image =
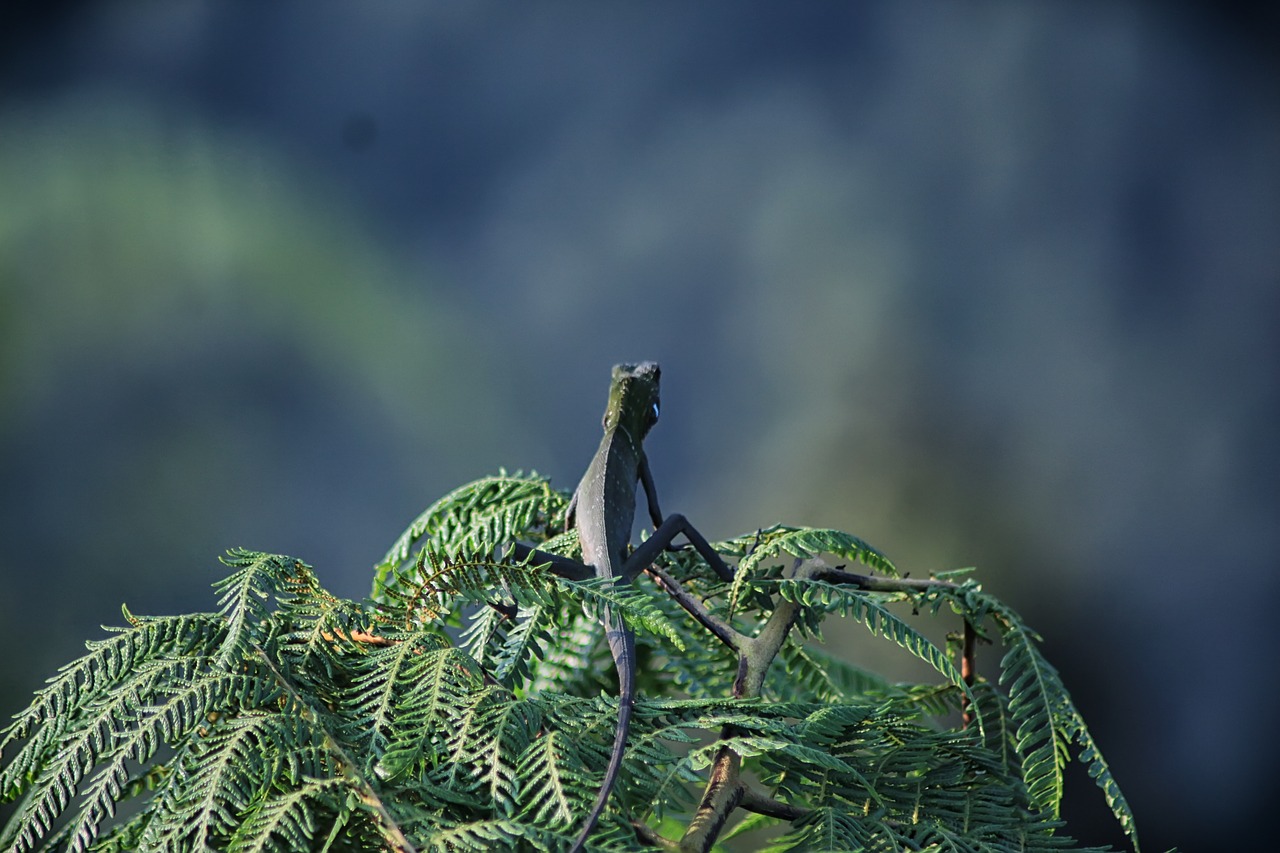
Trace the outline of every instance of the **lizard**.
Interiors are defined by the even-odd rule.
[[[577,526],[583,561],[596,577],[613,579],[614,583],[629,583],[665,549],[682,533],[722,579],[731,580],[733,575],[718,554],[681,514],[663,518],[642,442],[658,419],[660,410],[660,368],[655,361],[614,366],[607,405],[602,421],[604,435],[566,510],[566,529]],[[580,853],[604,809],[622,765],[635,697],[635,636],[621,615],[606,607],[604,618],[605,634],[619,677],[619,713],[614,742],[600,791],[570,851]],[[654,533],[628,556],[636,499],[637,482],[643,487]],[[518,554],[544,556],[532,549],[520,548]],[[570,562],[558,557],[554,563]]]

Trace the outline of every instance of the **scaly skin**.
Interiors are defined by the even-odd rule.
[[[643,566],[626,564],[636,501],[636,485],[639,480],[645,486],[650,514],[656,527],[662,522],[642,446],[643,440],[659,415],[659,366],[652,362],[616,365],[613,369],[608,405],[603,418],[604,435],[592,461],[577,488],[569,508],[569,525],[576,519],[584,562],[593,568],[597,578],[613,578],[618,583],[629,583]],[[570,851],[579,853],[596,825],[620,771],[635,697],[635,638],[622,616],[607,609],[604,618],[605,633],[620,679],[619,718],[610,759],[598,797]]]

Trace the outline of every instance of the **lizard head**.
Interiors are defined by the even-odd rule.
[[[606,431],[619,427],[623,428],[634,443],[640,442],[657,421],[659,414],[659,390],[660,368],[656,362],[649,361],[635,364],[620,364],[613,367],[608,406],[603,417],[603,426]]]

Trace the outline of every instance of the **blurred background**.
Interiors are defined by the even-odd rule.
[[[1276,696],[1274,605],[1280,557],[1277,350],[1280,339],[1280,15],[1259,5],[1194,3],[782,4],[238,3],[136,1],[9,3],[0,14],[0,578],[0,717],[17,712],[47,676],[121,615],[210,609],[223,550],[238,545],[303,557],[335,593],[364,596],[374,564],[411,518],[448,489],[501,467],[535,469],[571,488],[595,447],[611,364],[652,357],[664,365],[664,418],[648,443],[665,510],[683,512],[714,540],[778,522],[834,526],[861,535],[915,575],[968,565],[1038,628],[1137,815],[1145,849],[1212,849],[1270,823]],[[1122,844],[1101,796],[1078,770],[1069,780],[1067,818],[1084,841]],[[865,631],[831,635],[857,661]]]

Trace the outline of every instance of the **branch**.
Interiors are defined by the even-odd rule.
[[[695,596],[690,593],[676,580],[663,570],[651,564],[646,571],[653,578],[655,582],[712,634],[734,652],[739,651],[747,638],[732,628],[729,624],[710,613]]]
[[[647,846],[665,850],[678,850],[677,843],[660,835],[657,831],[640,821],[632,821],[631,826],[638,840]]]
[[[727,818],[743,799],[743,788],[739,781],[741,757],[728,746],[722,746],[714,759],[706,791],[692,820],[680,842],[678,849],[684,853],[706,853],[714,844]]]
[[[796,577],[802,576],[832,583],[852,585],[868,591],[887,592],[919,592],[937,588],[958,589],[958,585],[951,582],[931,579],[893,578],[853,573],[830,567],[820,561],[815,561],[796,573]]]
[[[976,680],[976,647],[977,633],[967,618],[964,623],[962,646],[961,673],[964,682],[971,690]],[[974,713],[967,694],[961,697],[962,727],[966,729],[974,722]]]
[[[808,814],[811,810],[781,802],[758,791],[743,782],[743,794],[740,805],[745,810],[768,816],[790,821],[794,821]]]
[[[354,643],[381,646],[392,646],[396,641],[364,631],[356,629],[345,633],[340,630],[335,630],[334,632],[322,631],[320,636],[327,641],[333,643],[343,640]]]
[[[681,840],[680,849],[689,853],[703,853],[711,848],[730,814],[743,801],[745,790],[740,782],[741,756],[726,744],[719,750],[713,762],[706,790],[695,815]],[[759,634],[753,638],[743,637],[739,645],[739,668],[732,690],[734,698],[751,698],[759,695],[768,669],[780,650],[799,612],[799,607],[795,602],[783,601],[774,611]],[[721,740],[733,735],[732,727],[726,726],[721,733]],[[801,572],[801,561],[797,560],[793,571]]]

